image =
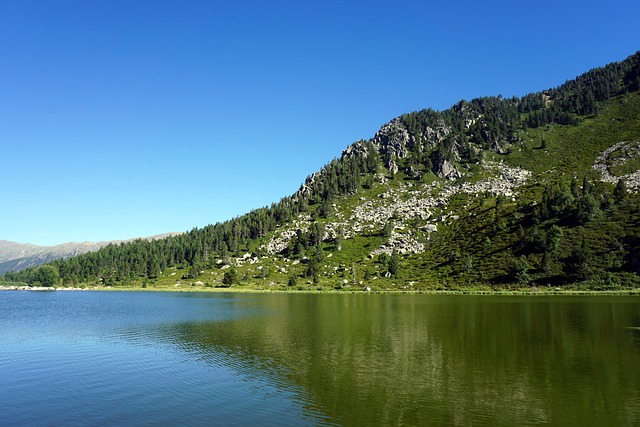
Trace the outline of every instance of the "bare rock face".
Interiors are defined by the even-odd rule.
[[[317,178],[320,176],[320,172],[315,172],[307,177],[302,185],[298,191],[296,195],[296,200],[298,195],[304,198],[309,198],[312,194],[312,187]]]
[[[436,175],[441,178],[456,179],[461,177],[462,175],[455,167],[453,164],[446,160],[444,160],[437,168]]]
[[[363,140],[359,140],[346,148],[342,153],[342,157],[350,157],[356,155],[367,155],[369,150],[367,142]]]
[[[399,168],[395,160],[395,156],[393,156],[389,158],[386,165],[385,165],[391,174],[394,175],[399,171]]]
[[[377,150],[384,155],[385,161],[385,166],[392,174],[397,173],[398,169],[394,159],[401,159],[406,157],[409,152],[409,146],[412,146],[415,142],[407,130],[398,118],[397,118],[386,124],[377,132],[372,141]]]

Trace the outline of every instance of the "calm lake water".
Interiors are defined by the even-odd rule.
[[[640,425],[640,329],[640,297],[511,297],[505,296],[224,294],[109,292],[8,292],[0,292],[0,426],[41,425],[391,425]]]

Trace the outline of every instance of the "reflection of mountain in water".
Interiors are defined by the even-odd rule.
[[[281,386],[291,383],[304,389],[298,394],[312,413],[322,412],[336,422],[347,425],[501,424],[548,423],[567,425],[593,424],[610,425],[638,421],[640,414],[640,354],[634,346],[633,332],[618,326],[634,323],[638,305],[567,299],[489,297],[317,295],[255,295],[267,311],[264,315],[217,323],[184,323],[167,332],[183,346],[203,357],[225,354],[244,374],[253,372],[279,379]]]

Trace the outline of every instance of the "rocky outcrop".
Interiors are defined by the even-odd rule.
[[[410,182],[398,187],[390,187],[373,199],[360,198],[360,203],[347,214],[334,203],[335,213],[332,220],[325,224],[324,240],[333,240],[337,235],[339,229],[345,239],[359,235],[380,233],[387,224],[393,224],[393,229],[387,242],[380,247],[372,251],[372,255],[396,251],[400,253],[419,253],[425,251],[425,244],[431,233],[437,232],[438,223],[454,220],[454,215],[442,214],[447,208],[449,199],[459,193],[499,195],[512,198],[516,195],[517,188],[525,184],[531,176],[531,172],[520,168],[512,168],[496,162],[486,162],[482,165],[494,176],[476,182],[444,181],[435,181],[429,184],[414,185]],[[300,214],[287,229],[278,230],[262,248],[272,255],[283,251],[298,231],[308,231],[312,223],[310,214]],[[417,229],[408,223],[417,220],[423,224]],[[433,217],[436,210],[441,212],[437,218]]]
[[[389,171],[391,175],[394,175],[398,173],[399,169],[399,168],[396,161],[396,157],[395,155],[391,155],[386,161],[385,165]]]
[[[501,163],[489,162],[485,162],[484,167],[498,176],[472,183],[463,183],[458,186],[452,186],[447,190],[454,193],[461,192],[471,194],[477,194],[482,193],[491,194],[495,196],[503,196],[511,198],[515,196],[517,188],[525,184],[531,176],[531,172],[521,168],[514,168],[506,166]]]
[[[429,127],[427,126],[421,136],[422,138],[423,144],[421,148],[425,149],[426,148],[430,149],[435,147],[447,138],[452,132],[451,127],[445,124],[444,120],[440,119],[435,127]],[[457,156],[457,150],[455,154]]]
[[[609,148],[600,154],[597,158],[593,168],[601,173],[601,181],[615,184],[621,179],[624,181],[628,189],[636,192],[640,191],[640,169],[623,175],[617,176],[612,173],[612,168],[624,166],[631,160],[640,157],[640,141],[632,142],[622,141]]]
[[[369,147],[367,142],[363,140],[359,140],[348,147],[343,151],[341,157],[362,156],[362,157],[366,156],[369,152]]]
[[[418,239],[415,234],[410,231],[401,232],[394,230],[391,235],[387,243],[382,245],[377,249],[371,252],[372,255],[377,255],[384,253],[391,255],[394,252],[401,254],[420,253],[425,251],[425,244]]]
[[[398,160],[405,158],[409,155],[409,151],[415,147],[416,142],[402,123],[399,118],[395,118],[390,122],[382,126],[371,141],[376,149],[383,155],[384,165],[393,176],[399,171]]]
[[[435,127],[426,127],[422,134],[416,137],[410,134],[400,118],[396,118],[382,126],[371,141],[373,145],[383,156],[385,167],[393,174],[398,173],[398,159],[406,158],[411,151],[420,152],[430,150],[442,143],[445,139],[450,138],[450,143],[448,147],[450,158],[455,161],[460,159],[459,153],[460,147],[458,140],[452,136],[452,129],[441,118]],[[450,161],[436,165],[436,173],[441,177],[455,178],[461,176]]]
[[[296,234],[299,230],[304,232],[308,231],[311,224],[311,217],[307,214],[300,214],[296,219],[292,221],[291,225],[285,229],[283,229],[276,231],[268,242],[260,247],[261,249],[265,250],[270,254],[280,253],[286,249],[290,241]]]
[[[380,130],[376,134],[372,141],[377,150],[388,157],[405,158],[408,154],[409,148],[415,145],[413,138],[398,118],[395,118],[390,122],[382,126]]]
[[[436,171],[436,175],[441,178],[454,179],[460,178],[462,175],[455,167],[452,163],[445,159],[441,164],[437,166]]]
[[[295,200],[298,200],[298,196],[300,196],[304,199],[309,199],[313,193],[312,186],[316,180],[320,176],[320,172],[315,172],[307,177],[302,185],[294,197]]]

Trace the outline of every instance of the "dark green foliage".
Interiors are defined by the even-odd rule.
[[[322,251],[320,248],[316,247],[313,252],[312,256],[307,260],[304,276],[308,278],[313,278],[315,283],[317,283],[319,278],[319,264],[322,260]]]
[[[529,274],[530,266],[528,262],[526,257],[523,255],[513,261],[511,266],[510,273],[511,278],[514,282],[522,284],[526,284],[530,282],[531,278]]]
[[[454,250],[450,252],[449,257],[449,261],[450,263],[454,263],[458,261],[461,257],[461,254],[459,248],[455,248]],[[489,243],[490,244],[491,244],[490,240]]]
[[[392,237],[391,236],[394,228],[394,224],[392,220],[388,220],[384,225],[382,231],[382,236],[386,238]]]
[[[315,221],[310,228],[309,235],[309,243],[311,246],[318,247],[322,243],[324,234],[324,225],[323,225]]]
[[[556,217],[561,217],[570,213],[572,209],[575,199],[569,188],[563,185],[558,185],[554,187],[546,187],[542,200],[544,212],[543,213],[547,218]]]
[[[622,201],[626,198],[628,191],[625,181],[623,179],[619,179],[617,183],[614,191],[614,195],[617,200],[618,201]]]
[[[236,283],[238,278],[237,277],[237,273],[236,269],[233,266],[226,270],[223,276],[222,283],[225,285],[230,286]]]
[[[540,266],[540,270],[544,273],[548,273],[550,272],[552,267],[551,266],[553,256],[552,256],[550,252],[545,251],[542,256]]]
[[[199,269],[197,265],[194,264],[189,268],[188,272],[184,277],[184,278],[189,279],[193,279],[197,277],[199,273]]]
[[[542,231],[537,227],[533,227],[528,238],[529,242],[528,247],[530,251],[534,252],[538,252],[544,250],[547,244],[547,240],[544,235]]]
[[[378,261],[383,269],[388,269],[389,261],[390,258],[388,254],[383,252],[383,253],[380,254],[378,258]]]
[[[395,251],[394,251],[391,256],[389,260],[388,267],[388,271],[391,276],[391,277],[396,278],[398,274],[400,266],[400,259],[399,254]]]
[[[582,280],[589,278],[591,274],[592,253],[588,248],[585,240],[583,238],[581,245],[573,250],[570,257],[567,258],[564,267],[566,273]]]
[[[600,208],[600,202],[595,198],[592,193],[585,194],[579,199],[577,204],[576,215],[578,222],[585,223],[593,220],[601,216],[602,212]]]
[[[288,285],[289,287],[293,287],[297,286],[297,277],[295,274],[291,274],[288,280]]]
[[[156,278],[160,276],[162,272],[160,267],[160,263],[158,259],[154,257],[153,257],[148,261],[147,270],[147,277],[150,278]],[[197,271],[196,274],[197,276]]]
[[[339,226],[336,231],[335,237],[334,237],[333,241],[337,250],[340,251],[342,247],[342,243],[344,238],[344,230],[342,226]]]
[[[303,254],[307,249],[319,247],[323,240],[324,234],[324,225],[317,221],[316,220],[306,232],[299,229],[296,231],[296,235],[290,240],[286,252],[290,256],[298,256]]]
[[[610,194],[602,187],[596,189],[585,177],[581,187],[577,186],[577,180],[573,179],[569,188],[561,184],[546,187],[542,196],[542,203],[539,211],[541,219],[556,219],[571,218],[576,224],[584,224],[599,218],[602,214],[602,206],[606,207],[611,204]]]
[[[483,247],[485,250],[489,250],[492,246],[492,242],[490,238],[487,236],[485,236],[483,243]]]
[[[556,225],[552,225],[547,233],[545,245],[545,254],[557,252],[563,233],[562,228]]]
[[[333,209],[333,208],[329,199],[325,199],[318,210],[319,216],[322,218],[327,218],[332,215]]]
[[[46,287],[50,287],[59,284],[60,280],[59,272],[57,268],[51,265],[44,265],[35,269],[32,273],[32,277],[30,283]]]
[[[473,270],[473,258],[471,255],[467,254],[463,259],[463,263],[464,271],[467,273],[471,273]]]
[[[570,185],[570,191],[574,198],[579,198],[581,193],[580,187],[576,178],[573,178]]]
[[[527,125],[533,128],[553,123],[566,125],[577,123],[577,115],[589,115],[596,114],[605,102],[613,96],[619,95],[638,90],[636,83],[640,67],[640,54],[636,53],[624,61],[610,64],[604,67],[594,69],[556,88],[537,94],[532,94],[523,98],[519,108],[521,112],[528,114]]]

